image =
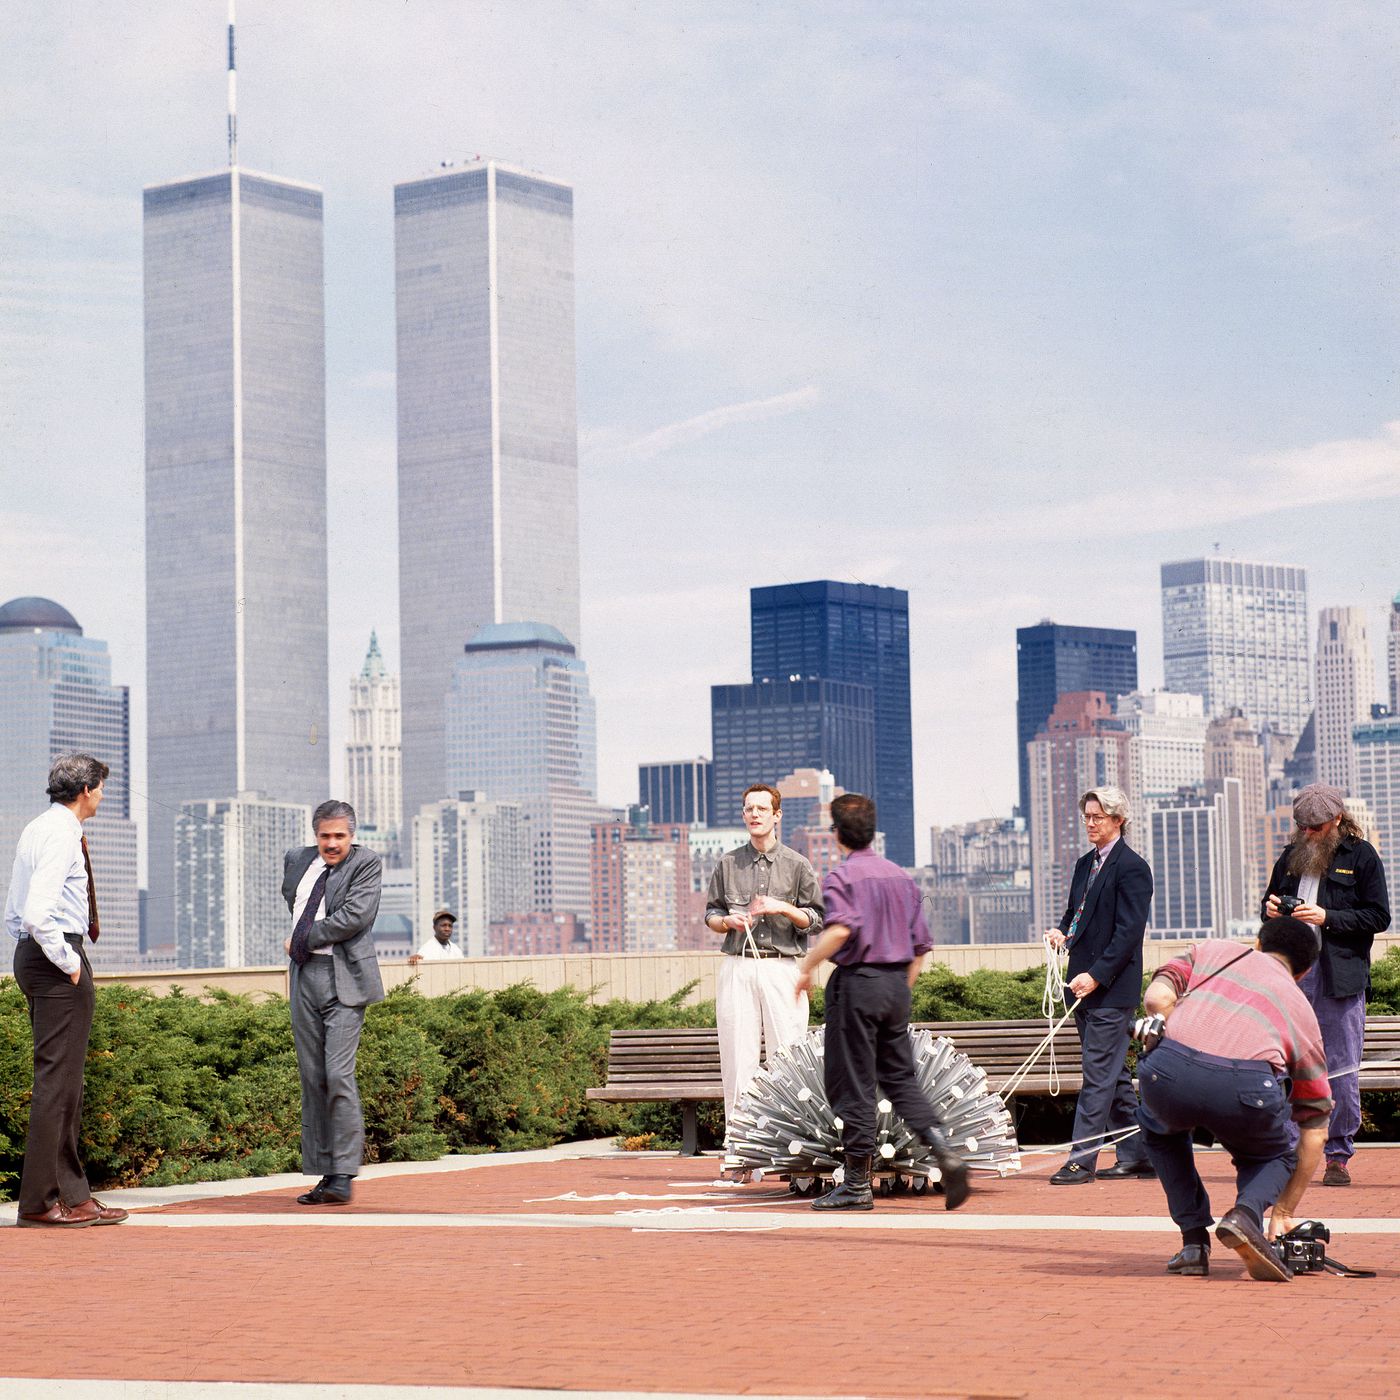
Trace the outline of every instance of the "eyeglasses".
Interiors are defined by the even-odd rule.
[[[771,814],[773,810],[770,806],[761,806],[747,805],[742,808],[742,814],[746,816],[758,814],[763,815]]]
[[[1082,819],[1086,825],[1092,825],[1107,822],[1115,818],[1110,814],[1085,814]]]
[[[1314,834],[1320,833],[1328,829],[1331,825],[1331,820],[1320,824],[1312,825],[1308,825],[1301,823],[1297,823],[1299,831]]]

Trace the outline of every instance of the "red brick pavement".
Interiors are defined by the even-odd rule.
[[[1400,1235],[1356,1234],[1333,1241],[1341,1258],[1383,1271],[1375,1281],[1309,1276],[1282,1287],[1249,1282],[1234,1255],[1218,1250],[1212,1279],[1169,1279],[1160,1272],[1175,1238],[1171,1234],[1066,1229],[942,1230],[939,1198],[882,1199],[879,1211],[929,1228],[741,1231],[747,1208],[716,1217],[714,1232],[690,1233],[593,1228],[297,1228],[278,1222],[297,1208],[286,1191],[170,1207],[161,1213],[210,1219],[195,1229],[127,1226],[62,1234],[19,1230],[3,1236],[8,1321],[2,1373],[12,1376],[464,1385],[588,1389],[997,1397],[1223,1394],[1268,1388],[1299,1396],[1382,1396],[1400,1393],[1395,1317]],[[540,1201],[559,1194],[702,1195],[715,1163],[616,1156],[365,1180],[343,1213],[566,1214],[681,1208],[693,1203],[662,1200]],[[1150,1181],[1049,1189],[1042,1176],[986,1182],[962,1214],[1161,1216],[1160,1190]],[[1351,1191],[1313,1190],[1304,1207],[1323,1217],[1393,1216],[1400,1205],[1400,1151],[1362,1153]],[[712,1194],[726,1200],[784,1202],[776,1186]],[[267,1213],[268,1227],[219,1226],[226,1211]],[[1227,1163],[1214,1154],[1203,1159],[1222,1206]],[[58,1347],[53,1338],[75,1317],[82,1325]]]

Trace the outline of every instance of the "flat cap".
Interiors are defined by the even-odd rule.
[[[435,924],[440,920],[445,918],[455,924],[458,918],[449,909],[441,909],[433,914],[431,922]]]
[[[1306,786],[1294,797],[1293,812],[1295,823],[1301,827],[1319,826],[1345,814],[1345,796],[1339,788],[1321,783],[1314,783]]]

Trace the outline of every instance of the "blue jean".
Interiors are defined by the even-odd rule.
[[[1184,1231],[1213,1224],[1209,1199],[1195,1164],[1191,1133],[1197,1127],[1208,1129],[1229,1153],[1236,1170],[1236,1205],[1249,1211],[1259,1224],[1282,1192],[1296,1166],[1296,1155],[1289,1139],[1290,1108],[1285,1088],[1273,1066],[1265,1061],[1229,1060],[1196,1051],[1167,1039],[1139,1062],[1140,1105],[1138,1116],[1147,1153],[1165,1190],[1171,1218]]]

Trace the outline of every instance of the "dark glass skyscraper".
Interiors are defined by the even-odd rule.
[[[651,821],[663,824],[710,825],[713,805],[713,766],[707,759],[696,759],[639,765],[639,804],[649,808]]]
[[[867,790],[876,802],[890,860],[911,867],[915,861],[908,592],[902,589],[824,580],[751,589],[751,663],[754,682],[819,678],[871,687],[874,698],[874,770],[868,790],[853,773],[843,773],[833,764],[827,763],[839,784],[849,790]],[[809,767],[817,762],[815,754],[803,762]]]
[[[1030,779],[1026,745],[1042,730],[1060,695],[1074,692],[1103,691],[1110,701],[1137,688],[1138,677],[1135,630],[1065,626],[1046,620],[1036,625],[1017,629],[1017,664],[1018,682],[1017,723],[1020,814],[1030,819]]]

